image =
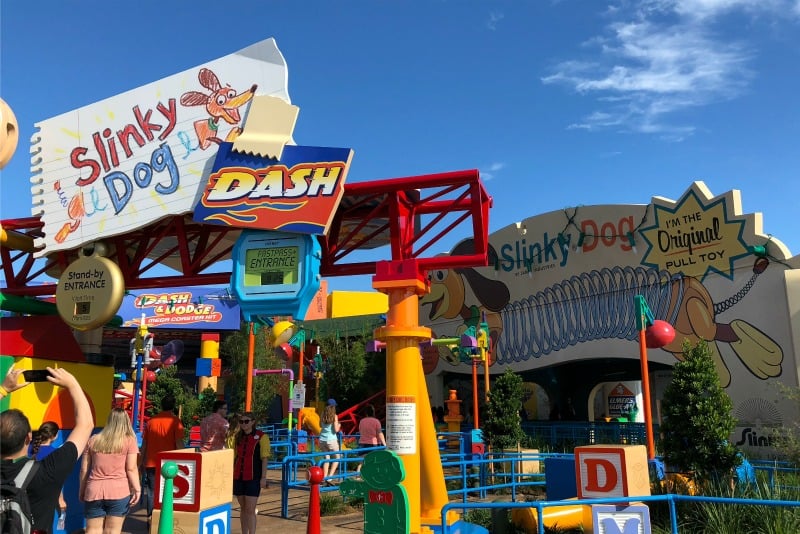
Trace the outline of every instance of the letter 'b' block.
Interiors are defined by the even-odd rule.
[[[650,483],[646,447],[642,445],[621,445],[617,446],[601,445],[588,445],[574,448],[578,499],[591,498],[636,496],[650,495]]]

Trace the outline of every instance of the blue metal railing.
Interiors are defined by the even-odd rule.
[[[676,502],[691,502],[778,507],[789,507],[800,508],[800,501],[747,499],[680,495],[676,494],[664,494],[662,495],[636,496],[596,499],[582,499],[565,501],[501,502],[485,503],[487,502],[449,503],[442,508],[441,515],[441,534],[448,534],[452,531],[447,523],[447,514],[449,510],[458,509],[465,511],[471,509],[499,509],[503,510],[532,508],[536,510],[538,533],[544,534],[545,528],[543,518],[544,508],[567,506],[606,504],[630,504],[632,500],[645,503],[652,502],[667,502],[669,506],[671,534],[679,534],[676,507]]]
[[[584,504],[611,504],[631,501],[631,497],[612,499],[522,502],[516,502],[521,488],[546,487],[546,478],[541,466],[548,458],[571,459],[574,454],[525,451],[480,454],[467,452],[466,434],[443,432],[438,434],[441,460],[449,495],[460,496],[460,502],[451,502],[442,509],[444,518],[448,510],[455,508],[466,510],[476,508],[536,508],[542,530],[541,514],[544,507]],[[362,453],[384,448],[380,447],[351,449],[343,448],[338,453],[324,452],[311,452],[299,453],[296,444],[290,440],[274,442],[286,452],[282,459],[274,461],[274,466],[280,465],[282,470],[281,495],[281,517],[288,518],[289,491],[293,490],[310,491],[310,486],[306,479],[306,468],[313,465],[322,466],[328,463],[339,462],[339,469],[335,475],[328,477],[328,483],[357,476],[356,466],[362,462]],[[714,502],[751,505],[782,506],[789,502],[792,507],[800,506],[798,501],[738,499],[667,494],[648,497],[635,497],[636,501],[666,501],[670,508],[673,533],[677,533],[677,519],[675,515],[675,502],[685,501]],[[754,470],[764,472],[769,488],[798,489],[794,486],[779,486],[779,478],[793,474],[796,483],[799,471],[784,462],[764,462],[754,461]],[[468,502],[469,497],[485,499],[489,491],[509,489],[511,502],[488,503],[484,502]],[[629,437],[640,434],[644,443],[644,425],[638,425],[639,429],[633,428],[624,439],[640,439]],[[338,483],[320,487],[321,492],[338,491]],[[539,469],[524,469],[525,462],[539,462]],[[340,436],[340,442],[349,441],[357,442],[357,436]],[[581,425],[557,424],[562,430]],[[275,438],[289,434],[276,428]],[[635,426],[628,422],[610,426]],[[445,524],[443,534],[448,532]]]

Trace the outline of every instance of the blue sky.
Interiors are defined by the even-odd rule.
[[[4,0],[0,9],[0,95],[13,107],[21,128],[20,148],[0,178],[0,218],[30,216],[28,147],[34,123],[114,95],[233,52],[268,37],[274,37],[288,64],[290,97],[301,109],[293,137],[299,144],[350,147],[355,151],[349,182],[478,168],[494,201],[489,230],[495,230],[527,217],[576,205],[646,203],[655,195],[676,199],[696,180],[703,180],[714,194],[740,188],[745,212],[762,211],[765,231],[784,242],[795,255],[800,251],[800,234],[796,216],[800,195],[800,104],[800,0],[648,0],[639,2],[579,0],[375,2],[217,2]],[[351,280],[332,279],[332,289],[370,289],[368,277]]]

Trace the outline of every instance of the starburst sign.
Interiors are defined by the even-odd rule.
[[[713,198],[702,183],[696,181],[678,202],[660,198],[653,198],[654,224],[641,230],[641,234],[649,246],[642,260],[643,264],[671,272],[698,277],[702,280],[712,270],[733,280],[735,260],[750,254],[743,235],[748,216],[740,214],[736,194]]]

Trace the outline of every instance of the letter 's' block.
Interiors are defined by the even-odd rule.
[[[175,533],[190,534],[231,534],[231,503],[229,503],[197,512],[173,512],[173,524],[170,530]],[[154,508],[149,534],[157,534],[158,532],[161,515],[161,510]]]
[[[575,466],[578,498],[594,498],[650,495],[650,483],[646,447],[642,445],[589,445],[575,448]]]
[[[233,449],[227,449],[199,453],[191,448],[158,453],[157,458],[159,467],[156,471],[155,491],[155,508],[162,509],[164,480],[161,474],[161,467],[165,462],[172,461],[178,465],[178,473],[173,482],[173,509],[177,512],[196,512],[232,501],[233,471]]]

